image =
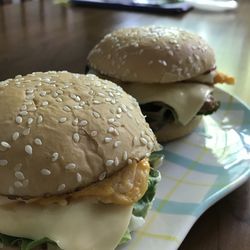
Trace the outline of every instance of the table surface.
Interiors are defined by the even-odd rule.
[[[172,16],[120,11],[70,7],[59,5],[54,5],[49,1],[30,1],[20,4],[11,4],[0,6],[0,80],[11,78],[18,74],[24,74],[36,71],[59,70],[66,70],[74,72],[83,72],[88,52],[105,34],[117,28],[141,25],[164,25],[181,27],[195,32],[203,36],[215,50],[217,61],[217,68],[235,76],[237,80],[237,84],[233,86],[222,86],[223,89],[237,96],[250,106],[250,89],[247,84],[250,77],[250,0],[241,1],[238,10],[234,12],[222,13],[201,12],[197,10],[192,11],[184,15]],[[210,208],[195,224],[180,247],[179,250],[236,250],[249,250],[250,242],[250,180],[248,182]]]

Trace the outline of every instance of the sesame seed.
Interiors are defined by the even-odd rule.
[[[130,166],[133,162],[132,159],[128,159],[128,163]]]
[[[149,151],[147,154],[146,152],[146,157],[149,157],[150,155]]]
[[[117,109],[117,112],[118,114],[122,112],[122,110],[119,106]]]
[[[92,115],[96,118],[100,118],[100,114],[98,112],[94,111],[93,110]]]
[[[57,92],[57,93],[61,95],[64,93],[61,89],[55,91]]]
[[[79,122],[78,118],[77,118],[73,120],[72,124],[73,126],[77,126],[78,124],[78,120]]]
[[[107,166],[112,166],[114,162],[114,160],[107,160],[105,164]]]
[[[24,180],[25,178],[24,174],[20,171],[16,171],[15,173],[15,177],[19,180]]]
[[[121,106],[122,111],[126,113],[128,111],[126,106],[127,105],[123,104]]]
[[[8,143],[4,141],[2,141],[1,143],[1,147],[2,145],[3,147],[8,149],[11,148],[11,145]]]
[[[86,126],[88,123],[88,121],[86,120],[81,120],[79,124],[81,126]]]
[[[45,106],[43,107],[48,106],[49,102],[48,104],[48,101],[43,101],[42,104],[42,106]]]
[[[16,119],[16,123],[21,124],[22,122],[22,117],[21,116],[17,116]]]
[[[119,165],[119,161],[118,157],[115,157],[115,166],[118,166]]]
[[[112,141],[112,138],[110,137],[105,137],[104,140],[105,143],[108,143]]]
[[[20,114],[18,115],[25,116],[29,113],[25,110],[18,113]]]
[[[65,106],[64,105],[63,110],[67,112],[71,111],[71,108],[69,106]]]
[[[107,173],[106,172],[102,172],[99,176],[99,178],[97,178],[101,181],[105,179]]]
[[[114,118],[110,118],[109,117],[108,122],[111,123],[115,122],[115,119]]]
[[[67,118],[65,117],[61,117],[59,120],[60,123],[63,123],[67,121]]]
[[[123,160],[126,161],[128,157],[127,151],[124,151],[123,156]]]
[[[31,117],[27,119],[29,120],[27,121],[28,125],[31,125],[33,121],[33,117],[32,119]]]
[[[35,138],[34,141],[35,144],[38,145],[42,145],[42,143],[41,139],[37,138]]]
[[[32,150],[33,152],[32,147],[31,145],[26,145],[25,148],[25,152],[30,155],[32,155]]]
[[[9,163],[8,162],[7,160],[0,160],[0,166],[5,166]]]
[[[63,100],[59,97],[57,97],[56,100],[58,102],[62,102]]]
[[[78,104],[82,107],[86,104],[84,101],[82,101]]]
[[[73,108],[77,110],[83,109],[82,108],[82,107],[78,105],[74,105]]]
[[[27,89],[26,92],[26,94],[33,94],[34,90],[32,89]]]
[[[78,133],[74,133],[73,135],[73,139],[75,143],[78,143],[80,140],[80,135]]]
[[[52,97],[56,98],[57,96],[58,98],[58,93],[57,92],[53,92],[52,95]]]
[[[39,124],[43,122],[43,116],[41,115],[39,115],[37,119],[37,123]]]
[[[97,135],[97,131],[91,131],[91,133],[90,133],[92,137],[95,137]]]
[[[12,136],[13,141],[16,141],[19,137],[20,136],[19,132],[14,132]]]
[[[30,130],[32,129],[28,128],[26,129],[21,133],[26,136],[30,134]]]
[[[108,130],[109,133],[113,133],[115,131],[114,127],[109,127]]]
[[[109,98],[105,98],[106,103],[107,102],[110,102],[112,99],[108,97]]]
[[[27,110],[30,112],[36,111],[38,109],[35,107],[31,107]]]
[[[145,137],[140,137],[140,141],[143,145],[147,145],[148,142],[147,139],[143,138]]]
[[[111,92],[109,92],[109,96],[112,97],[114,97],[114,94]]]
[[[105,94],[104,94],[100,92],[97,94],[101,97],[105,97]]]
[[[118,130],[116,129],[114,129],[114,134],[118,136],[119,134]]]
[[[116,116],[119,120],[121,118],[121,114],[116,114]]]
[[[174,54],[172,50],[168,50],[168,54],[171,56],[174,56]]]
[[[72,170],[76,168],[76,164],[74,163],[70,163],[66,165],[65,168],[67,170]]]
[[[121,141],[115,141],[114,146],[116,149],[121,143]]]
[[[59,158],[59,154],[56,152],[55,151],[52,155],[52,161],[54,162]]]
[[[40,96],[44,97],[45,95],[46,97],[46,91],[41,91],[40,94]]]
[[[76,173],[76,178],[78,183],[80,183],[82,180],[82,175],[80,173]]]
[[[164,60],[158,60],[159,63],[165,66],[167,66],[167,62]]]
[[[60,184],[57,189],[58,192],[59,190],[59,192],[64,190],[66,187],[66,185],[64,184]]]
[[[76,96],[76,98],[74,99],[76,102],[80,102],[81,100],[80,96]]]
[[[12,195],[14,194],[14,189],[11,185],[8,190],[9,194]]]
[[[41,169],[41,171],[40,171],[42,175],[48,176],[51,175],[51,171],[47,169]]]
[[[19,181],[16,181],[14,184],[14,185],[16,188],[20,188],[23,187],[23,183]]]

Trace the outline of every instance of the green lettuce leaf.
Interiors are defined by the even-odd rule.
[[[156,191],[156,186],[159,181],[160,181],[161,177],[160,172],[157,170],[162,163],[162,162],[164,158],[164,153],[162,149],[161,151],[157,151],[152,153],[149,158],[149,162],[151,167],[149,175],[148,184],[148,188],[146,192],[142,198],[136,203],[134,205],[133,212],[132,212],[134,216],[145,218],[149,209],[151,208],[153,199],[155,195]],[[125,243],[131,240],[131,233],[128,228],[118,245],[120,245]]]
[[[21,250],[29,250],[33,249],[38,246],[46,244],[47,245],[52,245],[56,246],[56,244],[54,242],[47,238],[43,238],[38,240],[32,240],[24,238],[20,238],[6,235],[2,234],[0,234],[0,242],[5,246],[15,246],[19,248]]]
[[[121,240],[119,244],[120,245],[124,244],[131,240],[132,236],[131,238],[131,231],[130,233],[129,229],[127,229]]]
[[[146,192],[142,198],[136,203],[134,204],[133,213],[136,216],[145,218],[149,209],[150,209],[154,197],[156,192],[156,186],[158,182],[159,182],[161,178],[160,173],[158,170],[152,169],[150,171],[149,178],[148,182],[149,180],[148,188]]]

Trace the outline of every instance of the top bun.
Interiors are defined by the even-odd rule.
[[[93,75],[84,75],[52,71],[44,73],[39,72],[6,80],[0,83],[0,194],[21,197],[34,197],[60,194],[72,192],[111,175],[120,169],[128,165],[134,159],[138,161],[147,156],[158,147],[155,137],[145,120],[135,99],[123,91],[120,87],[109,81],[100,79]]]
[[[90,53],[88,57],[88,66],[98,72],[102,75],[125,82],[150,83],[167,83],[186,80],[204,73],[215,67],[215,59],[213,51],[201,37],[195,34],[180,29],[152,26],[148,27],[126,28],[117,30],[105,36],[94,48]]]

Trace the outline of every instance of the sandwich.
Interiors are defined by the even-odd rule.
[[[176,28],[170,28],[159,26],[151,26],[147,27],[125,28],[114,31],[106,36],[89,52],[87,63],[86,72],[91,72],[105,79],[110,79],[120,85],[127,92],[137,99],[141,107],[141,109],[152,129],[155,133],[158,141],[163,142],[179,138],[190,133],[199,123],[203,115],[209,115],[216,111],[220,105],[219,101],[213,95],[214,85],[217,83],[223,83],[234,84],[234,78],[218,71],[216,65],[214,53],[211,47],[200,36],[184,30]]]
[[[93,75],[87,75],[75,74],[64,71],[58,72],[50,71],[45,73],[37,72],[23,76],[19,75],[12,79],[0,82],[0,108],[1,112],[0,123],[0,243],[2,247],[12,247],[23,250],[38,249],[93,250],[110,250],[130,239],[130,233],[142,224],[152,201],[156,184],[160,178],[159,172],[150,167],[149,158],[152,152],[159,149],[155,136],[145,120],[135,99],[126,93],[117,85],[109,81],[100,79]]]

